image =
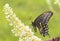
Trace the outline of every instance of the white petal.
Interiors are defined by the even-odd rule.
[[[13,26],[13,24],[11,23],[8,25]]]
[[[4,7],[6,8],[10,7],[9,6],[8,2],[7,5],[6,3]]]

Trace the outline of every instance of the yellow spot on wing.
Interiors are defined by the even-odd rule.
[[[42,25],[40,21],[41,30],[40,28],[40,32],[42,29]]]
[[[45,26],[44,25],[44,27],[45,27]]]
[[[40,24],[41,26],[41,21]]]

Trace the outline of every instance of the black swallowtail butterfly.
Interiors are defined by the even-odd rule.
[[[33,28],[34,26],[34,31],[36,32],[38,27],[40,33],[41,34],[45,37],[47,35],[49,35],[48,30],[48,25],[47,24],[49,20],[53,14],[54,13],[50,11],[46,11],[48,12],[45,12],[36,18],[34,22],[32,22]],[[37,28],[36,29],[36,27],[37,27]]]

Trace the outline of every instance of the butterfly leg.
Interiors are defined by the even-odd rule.
[[[37,23],[37,26],[39,30],[39,31],[41,35],[41,28],[40,23]]]
[[[37,28],[35,26],[34,29],[35,33],[37,30]]]

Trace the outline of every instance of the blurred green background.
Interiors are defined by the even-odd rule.
[[[48,24],[49,28],[49,31],[50,37],[48,36],[44,37],[40,35],[39,31],[34,34],[43,40],[43,41],[47,41],[45,40],[53,38],[59,36],[60,36],[60,8],[59,3],[54,4],[55,0],[0,0],[0,41],[19,41],[19,38],[14,36],[14,34],[12,34],[11,29],[12,31],[13,27],[11,27],[10,28],[9,23],[6,19],[3,11],[3,7],[6,3],[10,4],[10,7],[12,7],[14,12],[16,13],[17,17],[20,17],[18,18],[22,20],[21,21],[26,25],[29,25],[31,28],[33,32],[33,28],[31,24],[33,20],[34,21],[36,17],[43,13],[45,11],[52,11],[54,13]]]

